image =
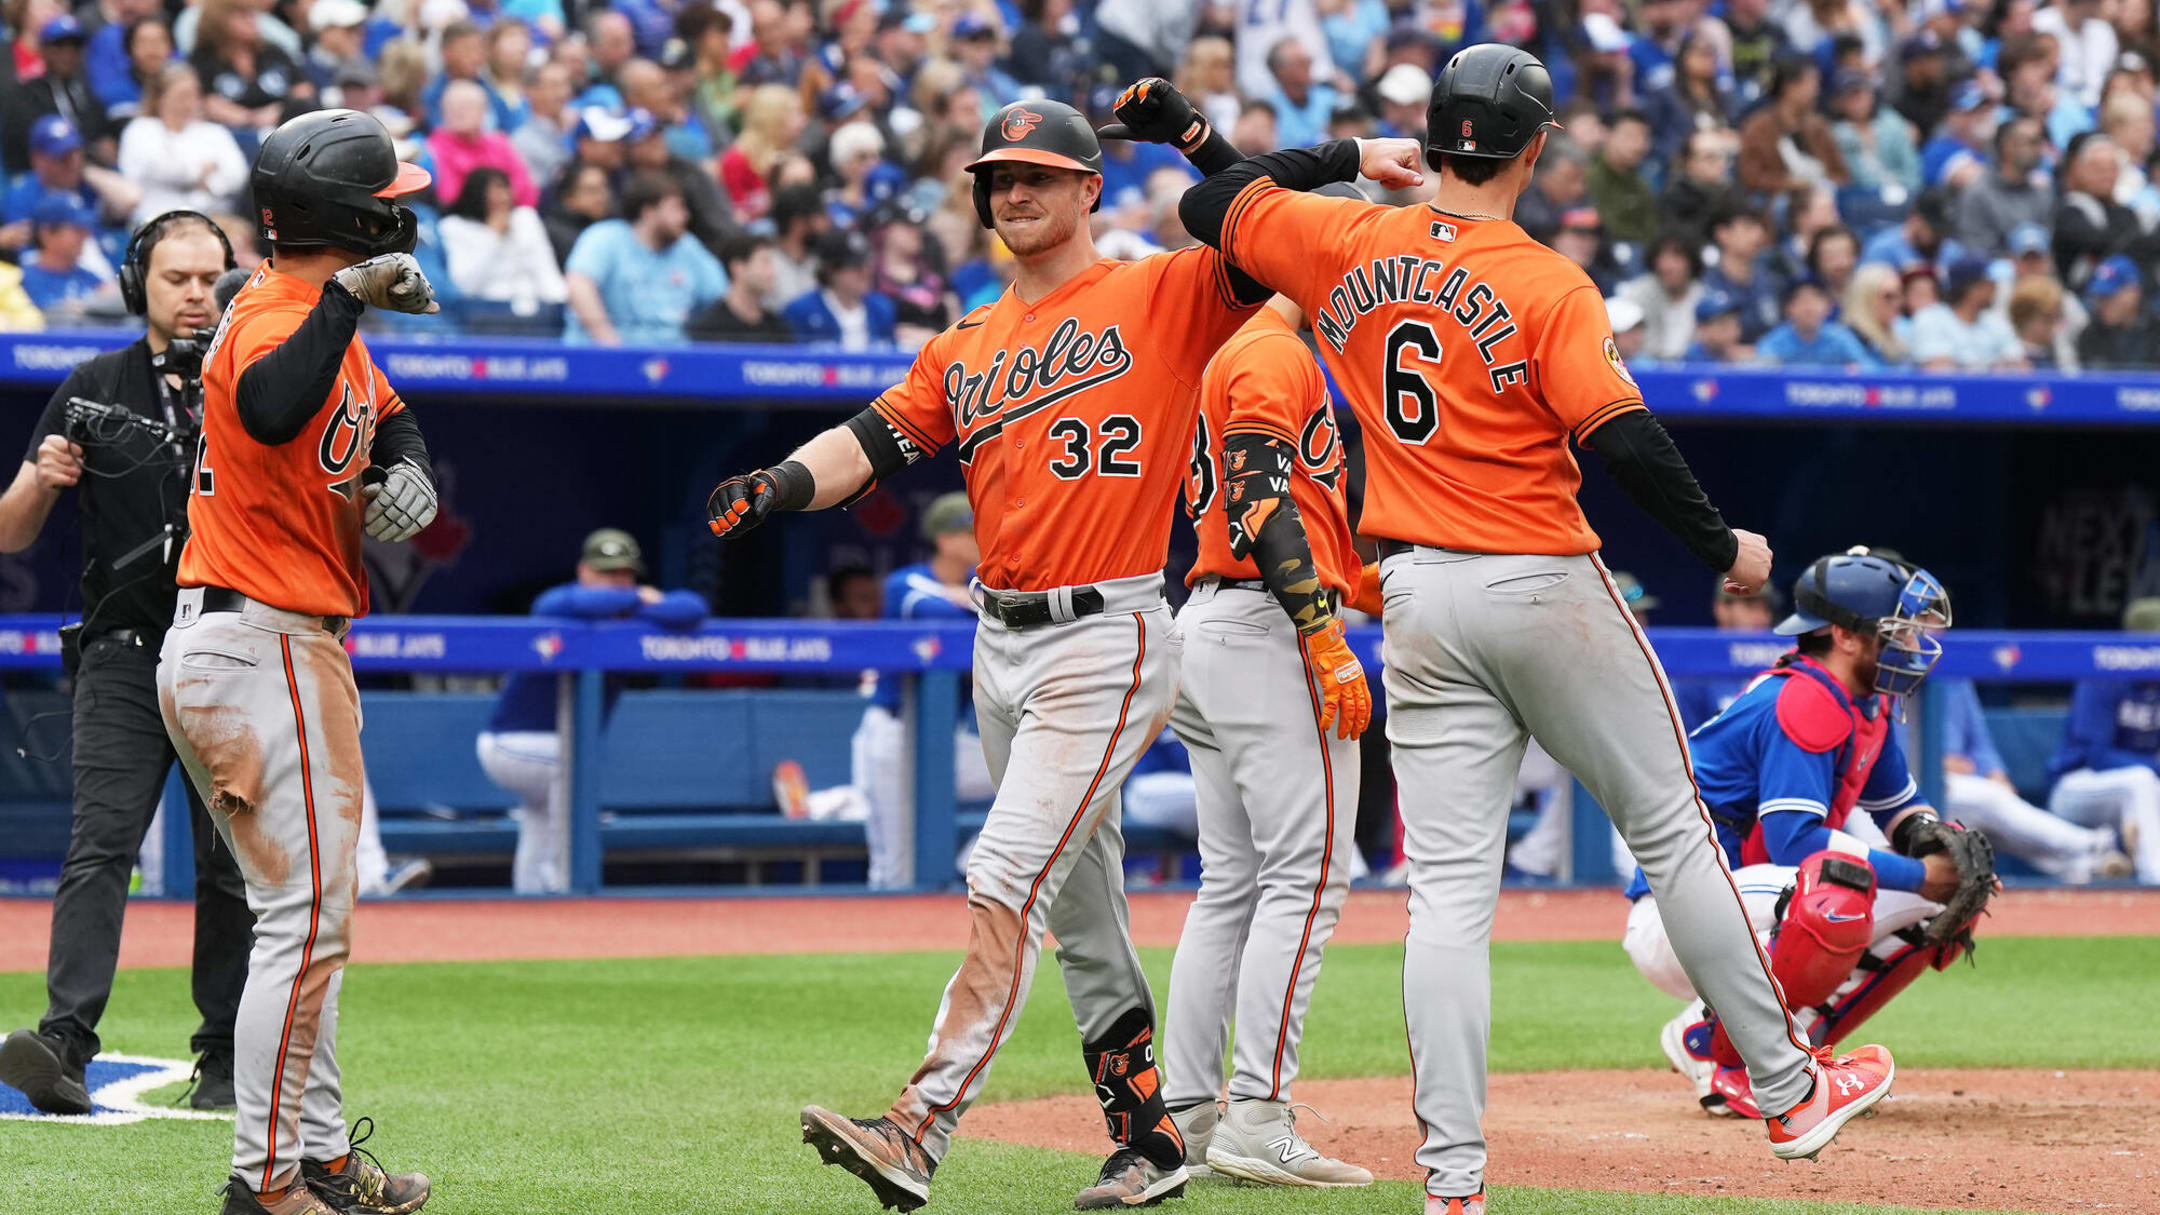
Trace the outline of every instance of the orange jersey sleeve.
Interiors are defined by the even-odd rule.
[[[385,410],[402,407],[358,337],[350,341],[328,394],[298,435],[286,443],[263,444],[248,433],[237,412],[239,376],[289,338],[311,311],[321,290],[265,264],[235,297],[205,358],[203,430],[188,505],[190,533],[177,574],[180,586],[221,586],[286,610],[318,615],[357,617],[367,613],[368,589],[361,557],[363,504],[359,492],[376,423]]]
[[[1250,317],[1257,304],[1240,301],[1233,286],[1230,266],[1221,253],[1204,245],[1150,257],[1139,263],[1153,279],[1146,324],[1161,335],[1171,372],[1189,385],[1196,386],[1218,347]]]
[[[1362,212],[1373,208],[1356,200],[1289,190],[1264,177],[1250,184],[1233,200],[1225,216],[1221,237],[1223,251],[1233,264],[1261,282],[1301,303],[1316,291],[1325,294],[1332,239],[1339,239]]]
[[[942,355],[947,335],[965,330],[949,330],[926,343],[901,383],[879,395],[871,406],[892,427],[898,437],[915,449],[910,458],[932,456],[955,438],[956,418],[945,384],[945,372],[949,365]],[[959,322],[970,329],[979,326],[976,312]]]
[[[1200,547],[1187,584],[1209,575],[1235,579],[1258,579],[1260,573],[1250,558],[1232,558],[1221,488],[1225,484],[1223,440],[1239,433],[1262,434],[1290,445],[1296,457],[1291,488],[1322,583],[1347,592],[1360,573],[1344,495],[1342,446],[1325,380],[1307,347],[1277,313],[1263,308],[1222,348],[1202,378],[1200,417],[1186,489],[1186,508],[1193,520]]]
[[[1586,283],[1562,295],[1543,321],[1541,339],[1531,358],[1531,384],[1564,429],[1579,443],[1603,423],[1620,414],[1644,408],[1640,391],[1626,368],[1611,333],[1609,316],[1603,299],[1594,286]]]

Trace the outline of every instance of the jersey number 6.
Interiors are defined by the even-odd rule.
[[[1142,427],[1138,420],[1128,415],[1113,415],[1103,419],[1098,426],[1100,441],[1084,419],[1061,418],[1048,428],[1048,436],[1062,444],[1062,455],[1049,463],[1049,470],[1061,480],[1075,480],[1087,475],[1091,470],[1105,476],[1138,477],[1142,472],[1140,463],[1128,456],[1141,443]]]
[[[1424,445],[1437,430],[1439,403],[1430,378],[1422,367],[1405,367],[1406,347],[1423,363],[1438,365],[1442,356],[1441,342],[1431,327],[1422,321],[1405,321],[1396,324],[1385,337],[1383,388],[1386,420],[1392,432],[1407,445]]]
[[[207,446],[207,435],[198,435],[198,442],[194,483],[194,492],[201,496],[214,496],[214,475],[208,461]]]

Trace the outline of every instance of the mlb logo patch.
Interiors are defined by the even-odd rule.
[[[1458,231],[1454,225],[1444,222],[1435,221],[1431,226],[1430,234],[1433,240],[1451,243],[1457,239]]]

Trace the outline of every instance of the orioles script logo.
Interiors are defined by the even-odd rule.
[[[1001,131],[1004,138],[1009,141],[1018,141],[1026,137],[1028,133],[1044,121],[1043,116],[1035,112],[1023,108],[1015,110],[1008,114],[1002,125]]]
[[[347,383],[337,412],[325,424],[320,442],[319,455],[321,467],[333,476],[342,475],[349,469],[355,456],[370,440],[372,407],[370,402],[357,399]]]
[[[1067,317],[1041,346],[998,350],[987,368],[974,372],[962,361],[951,362],[944,373],[943,386],[948,408],[952,410],[958,432],[966,436],[957,453],[963,461],[969,460],[981,444],[1001,433],[1004,426],[1127,373],[1134,364],[1115,323],[1098,332],[1082,333],[1077,319]]]

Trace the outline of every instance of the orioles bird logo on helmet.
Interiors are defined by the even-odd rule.
[[[1023,139],[1031,131],[1043,121],[1043,116],[1025,108],[1015,110],[1008,114],[1002,126],[1002,134],[1007,140],[1016,141]]]

